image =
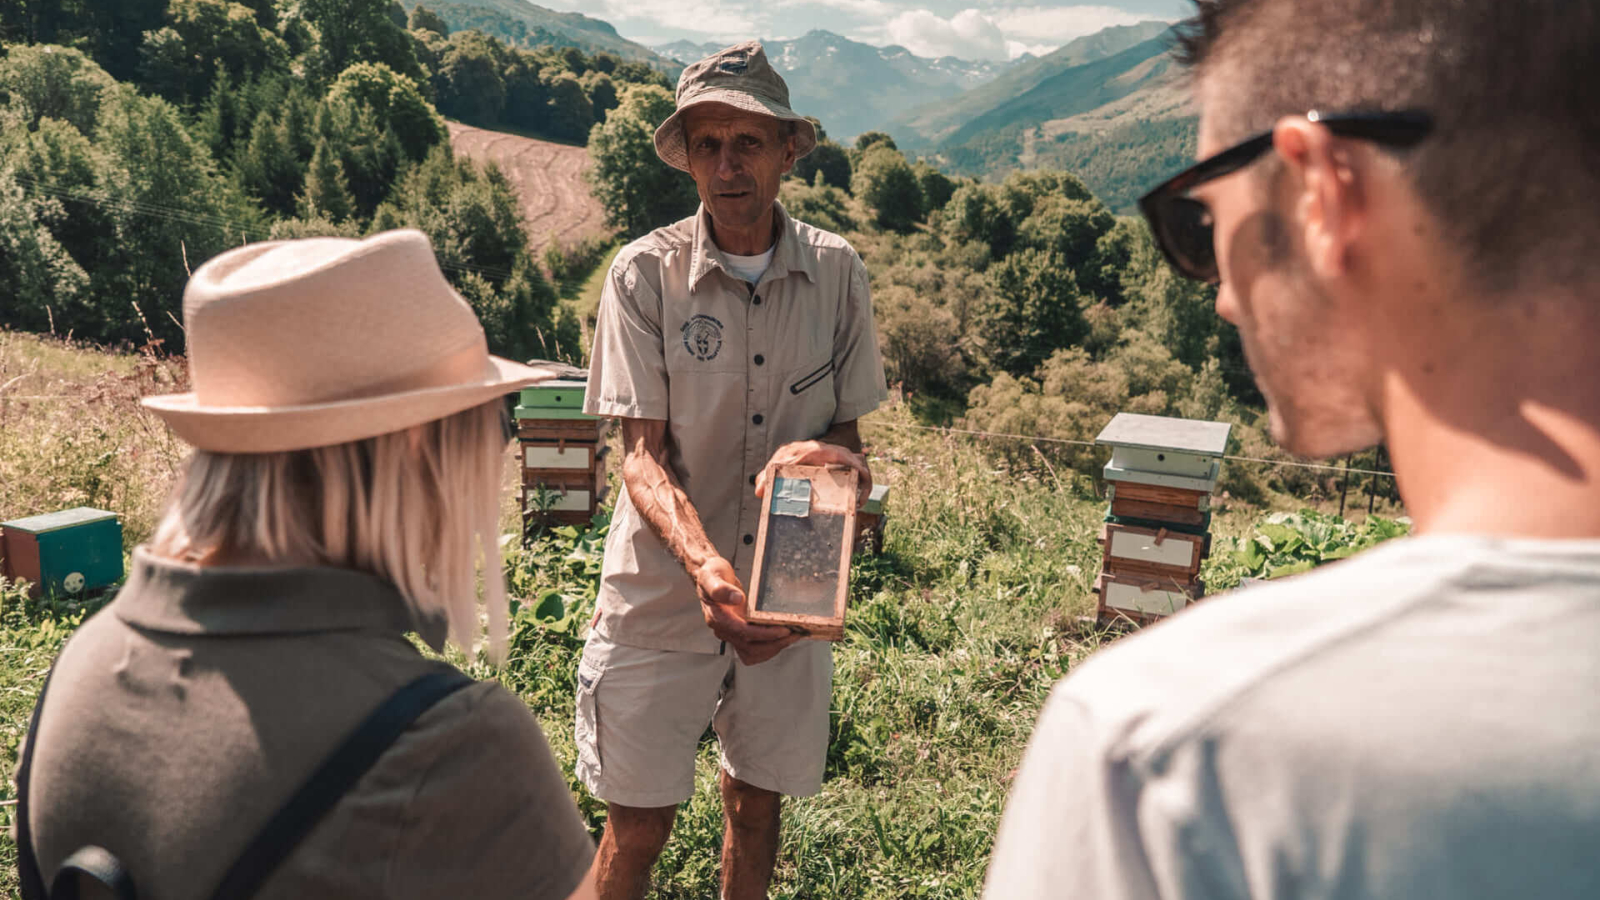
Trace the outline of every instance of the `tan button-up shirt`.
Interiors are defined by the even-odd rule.
[[[617,255],[605,283],[599,309],[585,407],[589,414],[667,421],[670,440],[670,464],[702,519],[709,539],[748,586],[760,513],[752,481],[782,444],[823,436],[833,424],[856,420],[887,397],[864,263],[844,238],[793,220],[778,206],[779,234],[771,264],[754,287],[727,271],[725,257],[712,241],[706,210],[634,241]],[[606,548],[596,630],[607,639],[634,647],[715,653],[721,645],[704,623],[693,582],[621,491]]]
[[[31,780],[30,819],[37,856],[47,882],[64,857],[88,842],[105,847],[126,863],[142,897],[206,898],[246,845],[337,745],[381,702],[415,677],[448,667],[422,657],[403,634],[414,629],[437,646],[445,636],[443,619],[420,617],[391,583],[360,572],[333,568],[199,569],[153,557],[136,549],[128,582],[112,604],[81,626],[57,661],[41,716]],[[538,724],[520,700],[495,683],[481,683],[458,690],[419,717],[264,883],[257,900],[276,898],[567,898],[592,860],[593,846]]]

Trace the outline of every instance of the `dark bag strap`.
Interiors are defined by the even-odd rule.
[[[419,716],[449,695],[475,682],[454,669],[422,675],[397,691],[367,717],[325,761],[272,818],[237,859],[212,895],[215,900],[243,900],[252,896],[304,838]],[[28,818],[28,797],[32,760],[41,708],[51,679],[48,674],[34,709],[18,774],[18,865],[23,900],[76,900],[79,874],[97,879],[115,893],[119,900],[137,900],[132,880],[115,856],[99,847],[86,846],[69,857],[57,872],[50,891],[46,893],[33,848]]]
[[[252,896],[299,843],[421,714],[449,695],[475,682],[454,669],[422,676],[407,684],[376,709],[339,747],[272,818],[238,858],[211,896],[216,900],[243,900]]]
[[[137,893],[131,877],[118,858],[103,848],[87,844],[69,856],[57,870],[53,878],[49,896],[50,900],[79,900],[81,877],[92,878],[110,890],[118,900],[137,900]]]
[[[38,696],[33,710],[17,775],[16,833],[18,846],[18,868],[22,900],[49,900],[34,853],[29,818],[29,800],[31,767],[41,712],[53,673],[53,664]]]

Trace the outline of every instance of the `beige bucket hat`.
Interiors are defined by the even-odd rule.
[[[685,109],[703,103],[719,103],[746,111],[797,123],[796,140],[796,158],[807,155],[816,145],[815,129],[811,122],[791,109],[788,88],[782,77],[772,68],[760,42],[750,41],[726,48],[687,67],[680,75],[676,93],[676,111],[659,126],[653,137],[659,157],[675,168],[689,172],[681,117]]]
[[[416,230],[395,230],[364,239],[316,238],[245,245],[214,258],[194,273],[184,293],[184,315],[193,392],[147,397],[142,403],[169,424],[182,439],[202,450],[231,453],[278,452],[338,444],[377,436],[449,416],[553,376],[553,372],[490,356],[478,317],[444,279],[426,235]]]

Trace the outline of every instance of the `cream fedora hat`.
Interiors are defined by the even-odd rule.
[[[816,147],[816,134],[814,124],[790,108],[790,96],[786,83],[770,63],[761,44],[755,40],[727,47],[683,69],[676,90],[676,110],[659,126],[654,135],[654,143],[659,157],[673,167],[688,172],[689,168],[682,123],[682,113],[694,105],[716,103],[753,113],[796,123],[796,158],[804,157]]]
[[[474,312],[443,278],[426,235],[416,230],[395,230],[364,239],[319,238],[250,244],[225,253],[204,264],[189,280],[183,304],[192,392],[144,398],[143,404],[167,422],[182,439],[202,450],[231,453],[277,452],[332,445],[373,437],[452,415],[515,390],[553,377],[554,373],[489,355],[483,330]]]

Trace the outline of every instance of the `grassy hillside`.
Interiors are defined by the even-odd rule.
[[[1170,26],[1164,22],[1151,21],[1129,26],[1115,26],[1076,40],[1044,56],[1017,64],[990,81],[958,96],[912,110],[889,123],[886,128],[903,146],[918,147],[948,142],[954,133],[966,124],[987,114],[1028,93],[1046,81],[1068,70],[1111,57],[1164,34]]]
[[[439,4],[422,0],[421,4],[441,14],[451,28],[477,28],[510,43],[526,46],[574,46],[588,53],[608,52],[630,61],[644,62],[674,78],[683,67],[640,44],[621,37],[610,23],[580,13],[553,10],[522,0],[448,0]],[[408,11],[419,5],[419,0],[400,0]],[[481,10],[481,15],[474,17],[470,10]]]
[[[863,430],[876,477],[892,486],[885,552],[855,562],[847,640],[837,647],[827,783],[821,795],[787,805],[775,898],[964,898],[977,896],[1009,783],[1050,685],[1109,639],[1077,620],[1094,606],[1090,591],[1099,562],[1096,532],[1104,504],[1071,480],[1009,471],[973,439],[920,430],[903,405],[868,416]],[[0,520],[82,502],[122,511],[129,545],[148,536],[183,448],[136,405],[139,394],[180,388],[183,370],[174,365],[79,347],[54,339],[0,331],[0,509]],[[572,681],[581,642],[574,626],[588,620],[599,570],[602,530],[551,534],[509,557],[514,596],[533,600],[560,597],[561,614],[540,619],[530,603],[516,613],[511,660],[498,672],[455,656],[478,677],[497,677],[533,709],[570,781],[574,762]],[[64,640],[95,605],[25,603],[13,588],[0,587],[0,771],[11,772],[35,692]],[[656,897],[700,900],[714,895],[721,822],[715,791],[716,749],[707,741],[697,759],[698,794],[679,813],[677,830],[656,872]],[[15,849],[8,837],[15,806],[0,806],[0,895],[15,892]],[[1245,507],[1219,513],[1214,530],[1222,536],[1244,532],[1260,512]],[[1215,587],[1237,578],[1237,568],[1221,552],[1206,573]],[[596,830],[603,810],[573,782],[574,796]],[[0,803],[14,799],[9,779],[0,780]]]

